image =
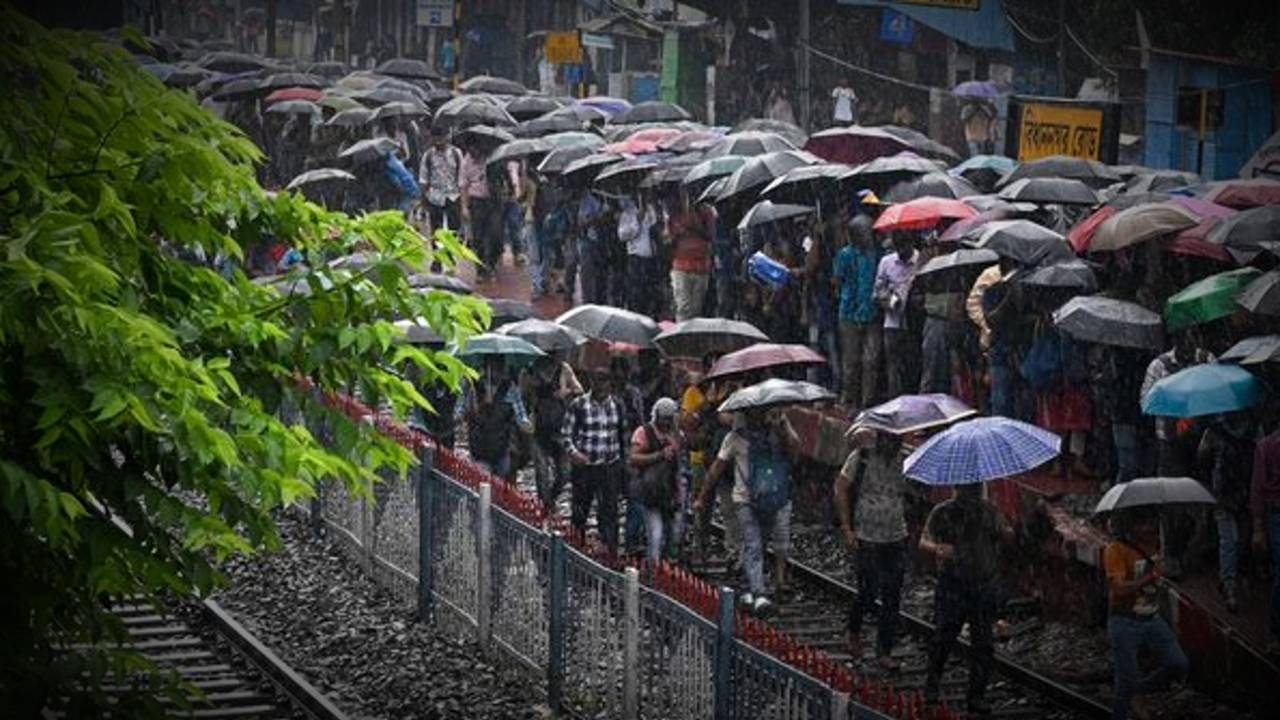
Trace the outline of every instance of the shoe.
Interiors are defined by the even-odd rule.
[[[976,716],[980,717],[989,716],[992,712],[992,707],[989,701],[982,698],[969,698],[966,703],[966,707],[970,716]]]
[[[760,596],[755,598],[755,601],[752,606],[752,614],[757,617],[764,618],[772,614],[774,606],[772,602],[766,597]]]

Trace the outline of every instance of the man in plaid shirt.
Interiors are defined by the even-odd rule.
[[[587,392],[574,400],[566,410],[562,433],[566,453],[573,466],[571,473],[572,499],[571,524],[576,531],[584,533],[592,505],[598,498],[597,522],[602,539],[610,552],[616,554],[618,547],[618,505],[622,482],[623,433],[630,429],[623,427],[623,408],[614,395],[612,378],[607,370],[599,369],[589,374]]]

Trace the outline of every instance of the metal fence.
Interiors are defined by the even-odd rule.
[[[461,483],[433,466],[432,449],[422,448],[419,463],[407,476],[386,475],[370,497],[354,496],[336,484],[325,485],[309,508],[314,528],[329,533],[376,580],[407,601],[416,601],[420,618],[455,636],[476,639],[484,651],[494,650],[545,679],[548,703],[555,714],[599,718],[767,718],[813,720],[841,717],[884,717],[849,701],[849,696],[734,637],[734,591],[722,587],[710,606],[669,596],[656,580],[653,587],[641,585],[637,569],[613,570],[580,552],[558,534],[546,532],[494,504],[491,484],[466,476]],[[312,428],[323,439],[323,427]]]

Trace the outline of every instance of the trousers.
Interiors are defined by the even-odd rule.
[[[1187,657],[1179,645],[1173,631],[1162,618],[1158,617],[1143,620],[1112,614],[1108,621],[1108,635],[1113,650],[1115,686],[1112,709],[1112,720],[1125,720],[1128,716],[1132,699],[1135,693],[1160,689],[1173,680],[1185,675],[1189,666]],[[1144,647],[1148,647],[1158,656],[1160,668],[1145,678],[1141,677],[1138,662],[1138,653]]]
[[[676,321],[681,322],[701,316],[704,302],[709,283],[709,277],[708,273],[687,272],[676,270],[670,272]]]
[[[859,407],[865,408],[872,405],[875,397],[878,371],[882,346],[881,327],[876,323],[864,324],[840,321],[838,329],[841,348],[842,380],[842,396],[846,403],[859,403]]]
[[[935,700],[938,696],[941,679],[947,660],[954,649],[958,635],[965,623],[969,623],[971,650],[969,661],[969,681],[967,695],[969,701],[983,699],[994,662],[993,624],[996,612],[996,603],[993,583],[966,581],[945,572],[939,579],[935,599],[935,630],[930,642],[924,694],[927,699]]]
[[[575,466],[571,475],[572,495],[571,526],[579,532],[585,534],[587,520],[594,504],[596,510],[598,531],[607,549],[613,554],[617,554],[619,542],[618,508],[622,482],[622,461],[616,460],[607,464]]]
[[[859,542],[856,551],[856,574],[858,582],[858,592],[850,609],[849,620],[849,632],[855,636],[860,633],[864,617],[868,612],[876,611],[878,619],[876,644],[878,657],[890,656],[894,646],[898,629],[900,600],[905,568],[906,544],[904,540],[890,543]],[[879,599],[879,609],[875,607]]]

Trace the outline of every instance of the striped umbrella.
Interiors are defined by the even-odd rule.
[[[1030,424],[1000,416],[993,416],[964,421],[929,439],[904,461],[904,475],[928,485],[947,486],[972,484],[1014,476],[1027,472],[1055,458],[1060,452],[1060,437]]]

